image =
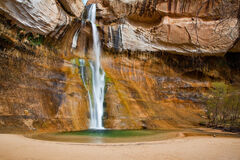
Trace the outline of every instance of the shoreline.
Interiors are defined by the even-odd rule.
[[[204,159],[213,160],[217,159],[228,160],[230,159],[235,160],[240,160],[240,138],[226,137],[195,136],[169,139],[160,141],[150,142],[124,143],[114,143],[112,144],[108,143],[102,144],[80,143],[60,142],[46,141],[27,138],[22,135],[6,134],[0,134],[0,160],[5,160],[67,160],[65,159],[77,160],[81,159],[86,160],[106,160],[110,159],[119,160],[136,160],[134,159],[143,160],[156,160],[160,159],[169,160],[200,160]]]
[[[165,140],[178,139],[189,137],[213,137],[234,138],[240,138],[240,134],[236,133],[228,132],[216,129],[208,128],[192,128],[192,129],[170,130],[147,130],[151,132],[151,131],[156,132],[151,135],[138,136],[130,137],[132,136],[126,137],[106,137],[102,136],[80,135],[70,135],[72,134],[66,135],[57,135],[57,133],[44,133],[28,134],[24,134],[25,137],[32,139],[45,141],[58,142],[62,142],[78,144],[113,144],[140,143],[140,144],[145,143],[149,143],[154,142],[152,143],[163,141]],[[142,131],[140,130],[132,130],[135,131]],[[83,132],[85,131],[81,131],[79,132]]]

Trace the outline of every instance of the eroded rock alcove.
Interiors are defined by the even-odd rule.
[[[153,129],[190,127],[197,126],[207,118],[204,112],[206,103],[212,83],[220,81],[230,85],[238,86],[240,78],[239,31],[239,0],[229,0],[207,0],[106,0],[88,1],[85,7],[81,0],[22,1],[16,0],[1,0],[0,5],[1,22],[0,29],[0,129],[6,131],[22,131],[31,130],[44,131],[77,130],[87,129],[89,121],[89,103],[86,90],[80,76],[78,59],[87,59],[91,56],[93,39],[91,25],[87,18],[86,12],[91,3],[97,3],[97,12],[96,23],[100,36],[103,53],[101,62],[106,74],[105,104],[104,123],[106,128],[123,129],[140,129],[144,128]],[[72,48],[73,36],[79,31],[76,48]]]

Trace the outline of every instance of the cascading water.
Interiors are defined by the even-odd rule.
[[[79,60],[80,68],[80,74],[86,89],[88,90],[88,94],[90,111],[90,129],[95,129],[99,130],[104,129],[103,124],[103,115],[104,111],[103,106],[104,98],[105,78],[105,72],[102,70],[100,62],[101,49],[98,31],[95,23],[96,19],[96,4],[92,4],[90,7],[88,11],[88,19],[91,23],[92,25],[93,41],[93,48],[94,56],[92,61],[89,61],[91,72],[91,90],[90,87],[86,84],[85,69],[86,65],[85,64],[85,60],[81,59]],[[77,42],[79,31],[78,29],[73,37],[72,48],[76,48],[77,46]]]
[[[76,48],[77,47],[77,43],[80,30],[78,29],[75,33],[73,37],[72,44],[72,48]]]
[[[90,64],[90,65],[92,72],[92,88],[93,100],[92,107],[90,107],[90,113],[91,117],[90,128],[93,129],[104,129],[102,120],[103,116],[103,106],[104,98],[105,78],[105,72],[101,69],[100,60],[100,56],[101,52],[99,36],[97,28],[95,23],[96,17],[96,4],[92,4],[89,10],[88,18],[92,25],[93,41],[93,50],[95,57],[94,61]]]
[[[82,1],[84,5],[85,6],[88,0],[82,0]]]

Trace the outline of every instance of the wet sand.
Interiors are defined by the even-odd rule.
[[[87,144],[44,141],[27,138],[21,135],[4,134],[0,134],[0,160],[162,160],[226,160],[240,160],[240,138],[218,137],[203,136],[178,138],[154,142],[127,143],[101,144]]]

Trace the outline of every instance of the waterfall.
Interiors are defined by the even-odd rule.
[[[103,117],[104,111],[103,107],[104,99],[105,77],[105,73],[101,67],[100,59],[101,53],[101,49],[98,31],[95,23],[96,19],[96,4],[92,4],[89,9],[88,12],[88,19],[91,23],[92,27],[93,41],[93,58],[89,63],[91,71],[91,83],[86,84],[86,79],[85,75],[86,69],[86,63],[84,59],[79,59],[79,68],[81,76],[81,78],[83,81],[85,87],[88,91],[88,95],[90,112],[90,129],[104,129],[103,124]],[[77,43],[78,37],[80,30],[77,30],[73,37],[72,48],[76,48],[77,47]]]
[[[90,63],[90,65],[92,72],[92,86],[93,102],[91,107],[90,108],[90,119],[91,117],[90,124],[90,128],[93,129],[104,129],[102,120],[104,111],[103,108],[104,97],[105,79],[105,72],[102,70],[100,62],[101,49],[98,31],[95,23],[96,17],[96,4],[92,4],[89,10],[88,19],[91,23],[92,24],[93,42],[94,61]]]
[[[72,48],[77,48],[77,43],[80,30],[79,28],[75,33],[73,37],[72,44]]]
[[[92,98],[93,98],[91,95],[88,85],[86,84],[86,80],[84,79],[86,79],[85,75],[86,71],[86,67],[85,60],[83,59],[79,59],[79,65],[80,63],[79,68],[81,76],[81,78],[86,89],[87,89],[88,95],[89,104],[91,116],[90,119],[91,117],[90,121],[91,119],[90,123],[90,127],[91,129],[92,121],[92,108],[94,107],[92,102]],[[104,127],[100,128],[103,129],[103,128]],[[95,128],[97,128],[96,126]]]
[[[74,35],[73,37],[72,44],[72,48],[77,48],[77,43],[80,31],[80,29],[77,29],[77,30]],[[82,0],[82,1],[84,5],[85,7],[88,0]],[[83,26],[83,23],[82,24]]]
[[[88,0],[82,0],[82,1],[84,5],[85,6]]]

